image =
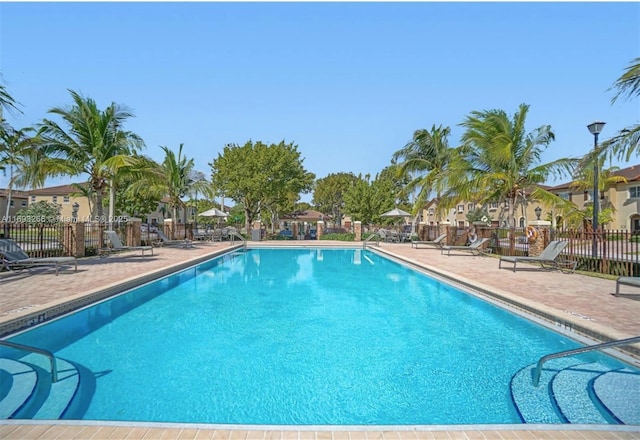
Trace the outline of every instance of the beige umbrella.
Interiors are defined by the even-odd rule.
[[[226,213],[216,208],[213,208],[198,214],[199,216],[214,217],[220,217],[224,218],[228,217],[229,214]]]

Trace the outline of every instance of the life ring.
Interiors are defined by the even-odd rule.
[[[538,232],[536,228],[532,226],[527,226],[526,230],[525,231],[526,237],[530,240],[535,241],[538,235]]]

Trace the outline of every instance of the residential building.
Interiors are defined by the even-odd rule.
[[[5,219],[11,221],[21,209],[28,207],[28,192],[17,190],[11,190],[11,200],[9,201],[8,189],[0,189],[0,221],[3,220],[7,215],[7,203],[9,203],[8,219]]]
[[[615,171],[613,175],[621,176],[626,179],[626,183],[618,183],[601,192],[600,197],[601,209],[611,208],[613,212],[611,222],[602,226],[606,229],[621,230],[628,230],[634,233],[640,233],[640,164]],[[547,190],[575,204],[578,210],[582,210],[593,202],[593,189],[585,191],[577,191],[571,187],[573,183],[569,182],[550,187],[542,186]],[[560,217],[554,214],[552,209],[537,202],[533,201],[527,205],[526,212],[516,213],[516,223],[518,227],[525,227],[529,221],[538,219],[535,210],[538,206],[542,209],[540,219],[545,220],[551,219],[553,226],[566,227],[566,222]],[[445,213],[440,214],[440,221],[463,227],[470,226],[466,215],[475,208],[477,204],[470,202],[461,202],[454,208]],[[492,226],[502,226],[499,220],[509,207],[507,202],[492,202],[486,206]],[[435,198],[424,207],[422,214],[422,221],[430,226],[438,224],[437,205]]]

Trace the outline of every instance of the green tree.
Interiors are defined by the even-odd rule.
[[[434,124],[429,132],[424,129],[416,130],[411,141],[407,143],[404,147],[393,154],[392,160],[400,162],[399,173],[410,180],[403,190],[404,194],[416,192],[416,197],[412,209],[414,215],[419,214],[433,193],[438,200],[444,190],[441,185],[444,181],[443,176],[447,169],[453,152],[448,143],[448,137],[451,131],[449,127],[438,126]],[[440,221],[441,210],[438,210],[438,221]]]
[[[352,173],[340,172],[330,174],[326,177],[317,180],[315,185],[312,203],[323,214],[331,216],[338,225],[341,225],[342,217],[344,213],[345,203],[345,194],[351,190],[358,182],[358,178]]]
[[[62,118],[66,125],[66,128],[49,119],[44,119],[40,126],[40,132],[45,142],[45,150],[48,156],[60,158],[68,164],[66,174],[73,175],[86,174],[96,201],[95,205],[98,216],[103,216],[103,198],[110,184],[115,182],[119,165],[124,163],[127,157],[142,148],[144,144],[140,136],[128,131],[123,131],[122,127],[127,119],[133,116],[133,113],[124,107],[113,103],[103,111],[98,108],[96,102],[89,98],[84,98],[74,91],[69,90],[74,104],[68,107],[54,107],[48,112]],[[114,185],[111,191],[115,191]]]
[[[484,205],[490,202],[506,202],[508,206],[506,222],[512,226],[516,226],[515,212],[519,209],[525,210],[529,199],[548,205],[561,205],[563,200],[540,186],[552,175],[563,176],[571,173],[576,163],[576,159],[561,159],[545,164],[540,164],[541,154],[555,138],[550,125],[544,125],[527,134],[525,126],[529,105],[521,104],[511,120],[503,110],[473,111],[461,125],[466,130],[462,137],[462,145],[456,149],[443,181],[447,191],[442,197],[439,208],[450,209],[461,201],[474,200]]]
[[[297,200],[298,194],[310,192],[315,176],[304,169],[303,164],[298,147],[292,143],[266,144],[259,141],[255,143],[249,141],[242,146],[231,144],[225,146],[222,153],[209,164],[212,170],[212,183],[215,188],[233,200],[244,209],[245,225],[247,232],[250,232],[252,223],[259,217],[262,209],[281,210],[290,205],[293,195]]]
[[[640,155],[640,124],[636,124],[625,128],[610,140],[603,142],[602,149],[610,151],[612,155],[616,156],[621,159],[625,158],[628,162],[633,154]],[[620,98],[632,99],[640,97],[640,57],[634,59],[621,76],[617,80],[612,87],[618,91],[612,99],[612,105]]]
[[[60,213],[62,206],[44,201],[43,200],[30,204],[29,206],[18,211],[16,215],[19,221],[26,223],[38,224],[53,224],[59,222]]]

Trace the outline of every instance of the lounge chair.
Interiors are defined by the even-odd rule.
[[[431,246],[437,248],[442,248],[444,244],[444,240],[446,239],[447,235],[448,234],[442,234],[433,240],[429,241],[425,241],[413,240],[411,242],[412,247],[418,248],[420,245]]]
[[[574,272],[577,262],[573,261],[567,261],[559,259],[559,257],[564,248],[568,245],[567,241],[554,240],[549,243],[541,253],[539,256],[501,256],[499,262],[499,269],[503,261],[506,262],[513,263],[513,270],[515,273],[517,262],[526,262],[539,263],[543,269],[560,269],[563,271]]]
[[[640,287],[640,277],[618,277],[616,281],[616,291],[614,295],[615,296],[619,296],[620,294],[620,286],[623,285],[636,287]]]
[[[197,228],[193,233],[193,237],[195,240],[199,240],[203,241],[208,240],[211,238],[211,234],[209,230],[207,229]]]
[[[151,251],[151,255],[153,255],[153,246],[124,246],[121,241],[119,237],[115,231],[105,231],[106,234],[111,246],[106,248],[99,249],[99,253],[101,257],[106,257],[109,253],[129,251],[140,250],[143,257],[146,251]]]
[[[72,256],[66,257],[51,257],[35,258],[29,257],[19,245],[13,239],[0,239],[0,258],[2,267],[11,270],[21,270],[30,268],[34,266],[54,266],[56,275],[58,275],[60,266],[70,265],[74,265],[77,273],[77,258]]]
[[[157,230],[156,232],[159,238],[159,239],[156,243],[157,246],[180,246],[186,248],[193,247],[192,241],[188,239],[172,240],[167,237],[161,230]]]
[[[483,245],[488,242],[489,242],[490,238],[483,238],[478,240],[467,246],[441,246],[441,254],[447,253],[447,255],[450,255],[451,251],[469,252],[473,255],[483,255],[491,253],[491,249],[483,249]]]

